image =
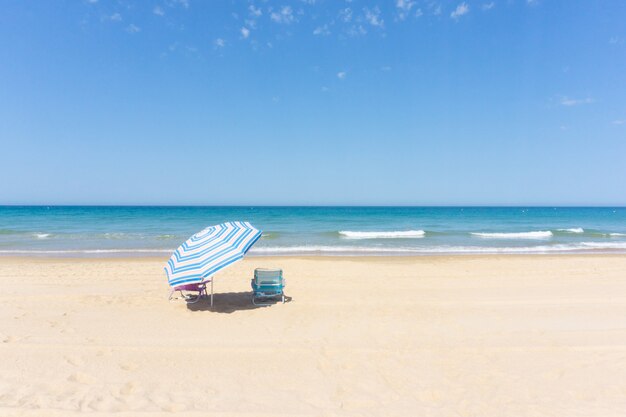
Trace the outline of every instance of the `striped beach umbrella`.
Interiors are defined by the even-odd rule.
[[[188,288],[208,281],[214,274],[241,259],[250,248],[260,237],[262,233],[247,222],[229,222],[218,225],[211,226],[195,234],[181,245],[172,255],[164,268],[167,276],[169,285],[174,290],[182,288]],[[211,284],[211,303],[212,305],[213,286]]]

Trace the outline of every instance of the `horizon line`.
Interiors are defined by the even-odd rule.
[[[314,205],[292,204],[280,205],[230,204],[216,205],[192,204],[84,204],[0,204],[1,208],[12,207],[116,207],[139,208],[626,208],[626,205],[552,205],[536,204],[522,205],[480,204],[472,205],[454,204],[450,205],[432,204],[417,205],[407,204],[394,205],[372,204],[334,204]]]

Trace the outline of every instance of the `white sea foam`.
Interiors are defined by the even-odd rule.
[[[584,229],[582,228],[569,228],[565,229],[558,229],[558,231],[565,232],[574,233],[581,234],[579,233],[584,233]]]
[[[626,233],[610,233],[609,236],[614,237],[619,237],[626,236]]]
[[[626,249],[626,242],[584,242],[580,245],[582,245],[586,247],[598,249]]]
[[[481,238],[498,239],[546,239],[552,237],[553,233],[550,231],[533,231],[529,232],[523,232],[501,233],[471,233],[471,235],[476,236]]]
[[[27,250],[16,249],[12,250],[0,250],[0,254],[43,254],[41,255],[50,254],[122,254],[145,253],[152,253],[156,254],[167,253],[171,253],[176,249],[96,249],[74,250]]]
[[[49,233],[36,233],[33,235],[39,239],[45,239],[51,236],[50,235]]]
[[[265,254],[274,253],[278,254],[282,253],[286,254],[293,253],[391,253],[402,252],[412,253],[419,252],[419,249],[415,248],[397,247],[399,248],[389,247],[366,247],[360,246],[354,247],[350,246],[310,245],[304,246],[289,246],[267,247],[254,247],[250,249],[250,254]]]
[[[102,237],[106,239],[116,240],[131,239],[144,239],[148,237],[141,233],[136,233],[114,232],[108,232],[100,235],[95,235],[95,237],[100,238]],[[169,237],[173,235],[161,235]]]
[[[400,255],[457,254],[538,254],[580,252],[584,253],[608,251],[615,251],[622,252],[626,251],[626,242],[616,242],[584,242],[572,244],[562,244],[514,247],[450,246],[445,245],[416,247],[388,247],[354,246],[311,245],[298,246],[254,247],[249,251],[250,255],[262,256],[267,255],[362,255]],[[25,255],[62,256],[66,255],[87,256],[107,255],[130,256],[134,254],[153,255],[171,254],[174,249],[94,249],[76,250],[72,249],[66,250],[0,250],[0,255]]]
[[[156,238],[156,239],[161,240],[171,239],[174,238],[178,237],[178,236],[170,234],[165,234],[161,235],[158,235]]]
[[[387,239],[392,238],[421,238],[425,236],[425,231],[421,230],[410,230],[406,231],[367,231],[369,232],[361,231],[339,231],[339,233],[343,238],[352,239],[374,239],[383,238]]]

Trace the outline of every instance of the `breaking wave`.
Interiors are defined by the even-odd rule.
[[[582,228],[567,228],[565,229],[558,229],[558,231],[563,232],[581,234],[579,233],[584,233],[584,229]]]
[[[349,239],[377,239],[404,238],[421,238],[425,236],[425,230],[410,230],[408,231],[340,231],[338,232],[341,237]]]
[[[501,233],[471,233],[471,235],[476,236],[481,238],[502,239],[546,239],[552,237],[553,233],[550,231],[532,231],[528,232],[523,232]]]
[[[313,245],[268,247],[254,247],[248,252],[252,255],[330,255],[416,255],[439,254],[531,254],[581,252],[618,251],[626,250],[626,242],[581,242],[583,243],[513,247],[506,247],[456,246],[448,246],[447,245],[419,247],[380,247]]]

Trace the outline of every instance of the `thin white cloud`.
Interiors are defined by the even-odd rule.
[[[344,71],[341,71],[337,73],[337,78],[339,78],[341,80],[345,79],[347,75],[348,74]]]
[[[215,47],[219,48],[223,48],[225,45],[225,43],[224,39],[220,38],[217,38],[214,42]]]
[[[109,16],[105,16],[101,19],[104,21],[108,20],[112,22],[121,22],[122,20],[122,15],[118,13],[113,13],[113,14]]]
[[[270,18],[274,21],[278,23],[285,24],[289,24],[295,22],[295,17],[293,14],[293,9],[289,6],[282,6],[279,11],[273,12],[270,14]]]
[[[614,120],[612,123],[612,124],[617,125],[622,125],[626,123],[626,121],[621,119],[617,119],[619,120]]]
[[[565,96],[560,99],[560,104],[567,107],[589,104],[593,103],[595,100],[592,98],[586,97],[588,98],[578,99],[570,98],[566,96]]]
[[[339,17],[346,23],[351,21],[352,19],[353,13],[352,9],[348,7],[349,8],[345,8],[339,11]]]
[[[364,10],[365,20],[372,26],[381,28],[384,27],[384,21],[381,17],[380,9],[377,6],[372,9],[366,8],[362,9]]]
[[[192,45],[187,45],[176,42],[176,43],[171,44],[168,48],[168,49],[170,53],[175,53],[184,54],[190,56],[194,56],[199,57],[199,49],[196,47]]]
[[[495,7],[495,2],[492,2],[488,3],[483,3],[481,7],[483,11],[484,10],[490,10]]]
[[[349,27],[346,31],[347,34],[352,37],[361,36],[366,34],[367,32],[365,28],[361,25],[360,24],[358,25],[353,25]]]
[[[139,27],[134,24],[131,24],[127,26],[126,29],[127,32],[132,34],[140,32],[141,30]]]
[[[457,6],[455,10],[451,12],[450,17],[455,20],[468,13],[469,13],[469,6],[464,2]]]
[[[396,7],[404,11],[410,11],[413,6],[415,6],[416,2],[412,0],[396,0]]]
[[[257,8],[253,5],[250,5],[248,9],[251,16],[255,17],[259,17],[262,15],[262,11],[261,8]]]
[[[412,0],[397,0],[396,3],[397,12],[397,16],[399,20],[404,20],[409,14],[412,8],[416,5],[416,1]]]
[[[243,26],[240,30],[241,35],[243,39],[247,39],[248,38],[250,34],[250,30],[248,28],[244,27]]]
[[[323,25],[318,27],[313,30],[313,34],[316,35],[330,35],[331,32],[330,31],[327,24],[325,24]]]
[[[153,14],[160,16],[164,16],[165,14],[164,10],[159,6],[155,6],[153,9]]]
[[[188,7],[189,9],[189,0],[175,0],[175,2],[179,4],[183,7],[187,9]]]

